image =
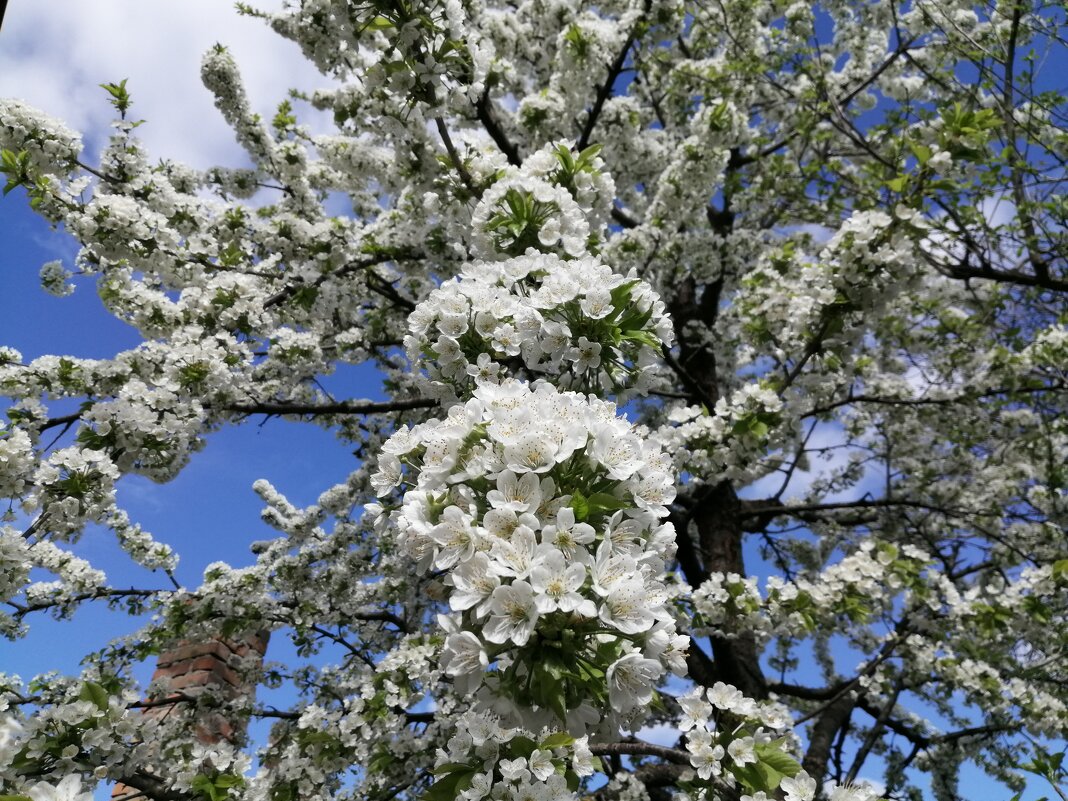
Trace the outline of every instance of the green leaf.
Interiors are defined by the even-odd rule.
[[[506,750],[511,753],[512,758],[522,757],[528,758],[537,747],[537,743],[532,739],[522,736],[518,736],[513,738],[509,742]]]
[[[755,750],[761,762],[781,774],[792,778],[800,772],[802,766],[792,757],[781,750],[782,739],[771,743],[760,743],[755,746]]]
[[[588,499],[581,492],[576,490],[572,495],[570,505],[575,514],[576,520],[580,522],[585,521],[588,516],[590,511],[590,507]]]
[[[611,290],[610,297],[613,306],[621,311],[629,303],[631,291],[639,282],[636,280],[631,280],[623,283]]]
[[[124,78],[118,83],[110,83],[100,84],[99,86],[107,91],[111,97],[110,102],[120,113],[124,118],[126,112],[133,103],[126,88],[126,84],[128,79]]]
[[[567,732],[557,732],[550,735],[543,740],[540,747],[543,749],[551,749],[559,747],[566,747],[571,745],[575,742],[575,738]]]
[[[910,141],[908,143],[910,149],[916,157],[920,165],[924,165],[931,159],[933,152],[929,147]]]
[[[757,769],[757,765],[748,765],[740,766],[734,765],[729,768],[730,771],[741,784],[747,789],[753,791],[758,791],[766,789],[763,776]]]
[[[900,175],[895,178],[887,181],[886,184],[887,188],[894,192],[902,192],[904,189],[908,180],[908,177],[904,175]]]
[[[109,702],[109,695],[106,689],[96,683],[86,681],[79,693],[79,699],[93,703],[99,710],[107,710]]]
[[[211,779],[207,776],[202,774],[197,774],[191,782],[191,789],[196,793],[213,801],[218,801],[218,793]]]
[[[245,777],[231,773],[221,773],[213,778],[207,774],[201,773],[193,778],[191,785],[194,790],[213,801],[223,801],[230,796],[231,787],[240,787],[245,785]]]
[[[293,302],[306,311],[310,311],[314,305],[318,295],[318,288],[310,285],[306,285],[299,288],[293,295]]]
[[[556,680],[552,689],[547,698],[547,705],[554,713],[561,722],[566,722],[567,712],[565,693],[565,683]]]
[[[767,763],[761,762],[754,766],[756,772],[760,777],[762,788],[767,792],[771,792],[778,788],[781,781],[785,776]]]
[[[580,777],[572,770],[567,770],[564,774],[568,789],[572,792],[577,792],[580,785]]]
[[[395,756],[389,750],[383,749],[377,753],[369,762],[367,768],[370,773],[379,773],[385,770],[397,761]]]
[[[1053,563],[1051,572],[1054,580],[1056,581],[1068,579],[1068,558],[1058,560]]]
[[[590,145],[578,154],[578,158],[575,161],[575,166],[577,170],[583,170],[590,169],[594,160],[603,148],[602,144],[597,143]]]
[[[9,177],[3,189],[4,197],[16,188],[30,183],[30,155],[28,151],[21,151],[17,153],[8,149],[2,149],[0,153],[0,172]]]
[[[477,771],[473,770],[462,775],[456,785],[455,791],[458,795],[469,788],[473,782],[473,779]]]
[[[640,330],[634,330],[623,333],[622,338],[631,341],[645,345],[655,350],[660,350],[662,342],[651,332]]]
[[[630,508],[631,504],[628,500],[621,499],[609,494],[598,492],[589,497],[589,511],[594,512],[616,511],[623,509]]]
[[[465,763],[446,763],[437,767],[433,771],[434,775],[438,776],[466,770],[473,770],[472,766]]]
[[[469,767],[466,771],[456,771],[449,774],[435,783],[422,797],[426,801],[453,801],[462,790],[460,786],[465,779],[468,787],[475,772]]]

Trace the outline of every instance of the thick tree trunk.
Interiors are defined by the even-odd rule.
[[[698,530],[701,555],[706,572],[735,573],[742,577],[746,576],[742,547],[744,532],[741,514],[741,504],[732,486],[727,481],[713,487],[700,501],[693,516]],[[718,679],[737,687],[750,697],[762,699],[767,697],[767,684],[759,663],[759,652],[755,639],[751,634],[744,633],[734,639],[712,636],[713,658]]]
[[[816,718],[809,732],[809,745],[802,763],[804,769],[816,782],[818,788],[822,787],[826,774],[831,750],[834,740],[841,728],[847,724],[857,701],[852,693],[846,693],[829,704]]]
[[[696,552],[689,540],[679,546],[679,560],[689,582],[697,587],[712,572],[746,574],[742,552],[744,530],[741,504],[732,485],[726,481],[697,490],[701,494],[690,518],[697,529]],[[722,279],[700,290],[692,277],[686,277],[675,289],[669,308],[673,318],[679,346],[678,374],[680,382],[691,395],[693,403],[704,403],[710,410],[719,398],[716,355],[704,343],[692,344],[687,335],[687,324],[694,320],[710,327],[715,322],[723,285]],[[754,637],[744,634],[736,639],[712,638],[712,665],[698,658],[689,659],[690,674],[698,683],[706,684],[718,680],[734,685],[748,696],[760,699],[767,697],[767,686],[759,662],[759,653]],[[688,521],[676,523],[679,538],[689,538]]]

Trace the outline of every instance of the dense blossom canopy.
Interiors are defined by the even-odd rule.
[[[59,296],[95,288],[107,310],[142,334],[143,344],[107,359],[23,356],[0,346],[0,497],[0,630],[17,640],[43,611],[65,618],[83,604],[104,603],[142,617],[139,629],[87,657],[82,675],[0,676],[0,791],[35,801],[87,799],[95,782],[117,782],[152,801],[416,800],[782,801],[958,798],[961,767],[971,763],[1017,791],[1024,771],[1062,781],[1056,743],[1068,730],[1068,269],[1065,242],[1066,103],[1042,63],[1064,40],[1064,11],[1020,0],[610,1],[528,0],[501,5],[472,0],[300,0],[273,14],[241,6],[302,48],[328,87],[294,99],[332,113],[336,131],[314,134],[287,99],[269,123],[250,109],[237,65],[222,45],[205,54],[201,77],[249,158],[248,166],[197,170],[149,155],[138,142],[126,82],[105,85],[118,118],[99,158],[83,155],[80,135],[18,100],[0,100],[0,165],[12,190],[81,243],[75,264],[44,264],[41,285]],[[169,482],[220,429],[265,414],[328,428],[357,453],[349,476],[324,476],[317,504],[298,509],[265,479],[255,483],[276,538],[254,544],[248,566],[210,565],[199,587],[177,584],[177,555],[116,504],[116,485],[131,473]],[[266,633],[293,641],[297,659],[282,667],[235,646],[232,668],[246,687],[288,685],[296,702],[281,710],[219,685],[137,687],[131,668],[178,643],[237,642]],[[131,560],[161,580],[128,589],[73,552],[77,540],[113,533]],[[368,365],[383,378],[378,399],[329,397],[318,380],[343,365]],[[268,742],[247,743],[242,724],[253,717],[275,721]],[[209,716],[233,722],[224,736],[205,734]],[[332,215],[340,192],[352,211]]]

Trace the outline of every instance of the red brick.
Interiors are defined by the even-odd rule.
[[[200,690],[213,690],[232,698],[244,693],[252,694],[256,688],[245,686],[235,668],[240,660],[254,658],[261,662],[266,650],[270,632],[263,631],[228,640],[213,638],[202,641],[180,641],[159,655],[152,681],[159,686],[161,695],[164,699],[174,695],[197,695]],[[232,721],[217,712],[204,711],[200,713],[195,730],[196,737],[202,742],[210,744],[224,739],[235,743],[244,733],[244,721]],[[134,801],[134,796],[139,794],[132,788],[119,784],[113,790],[112,801]],[[153,718],[163,717],[174,709],[172,705],[163,704],[143,710],[143,714]]]
[[[158,659],[157,664],[158,668],[166,667],[172,664],[197,658],[204,655],[211,654],[222,660],[229,660],[233,651],[222,641],[213,639],[205,642],[194,643],[182,642],[162,653]]]

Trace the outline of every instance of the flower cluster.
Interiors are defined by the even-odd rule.
[[[697,772],[701,792],[723,782],[732,787],[738,780],[751,787],[766,787],[769,792],[779,788],[785,791],[788,801],[810,801],[814,797],[815,785],[788,751],[795,747],[788,734],[792,719],[786,707],[774,702],[759,702],[746,696],[738,689],[721,681],[709,688],[697,687],[677,699],[683,713],[678,727],[687,734],[686,748],[690,755],[690,763]],[[759,763],[761,770],[754,776],[754,769]]]
[[[5,601],[15,596],[27,583],[31,566],[27,546],[20,532],[5,526],[0,529],[0,599]]]
[[[759,383],[749,383],[732,393],[729,398],[720,398],[711,412],[702,407],[692,406],[676,408],[668,414],[670,423],[655,430],[654,437],[665,451],[673,454],[676,469],[697,476],[712,478],[728,477],[751,478],[761,469],[760,460],[766,453],[769,445],[775,438],[782,419],[783,400],[771,389]]]
[[[457,798],[463,801],[479,801],[484,798],[499,799],[533,799],[537,801],[572,801],[581,777],[592,775],[597,763],[589,748],[586,737],[577,739],[564,732],[545,731],[541,737],[528,730],[501,727],[500,719],[490,714],[467,712],[460,717],[455,733],[438,753],[435,774],[441,777],[427,795],[429,799]]]
[[[371,479],[381,498],[401,486],[405,490],[388,521],[401,547],[424,569],[444,570],[450,591],[444,661],[447,672],[470,691],[480,686],[491,663],[497,665],[490,682],[491,693],[513,701],[520,719],[533,708],[535,721],[545,722],[549,713],[580,726],[610,709],[623,715],[649,702],[657,682],[667,669],[682,674],[687,637],[677,635],[667,605],[672,591],[661,579],[674,550],[674,527],[661,522],[674,495],[673,478],[660,451],[648,445],[609,402],[509,379],[498,385],[482,384],[467,404],[453,407],[447,419],[400,430],[384,444],[378,472]]]
[[[36,462],[31,438],[27,432],[19,428],[7,428],[4,422],[0,422],[0,497],[13,498],[21,496],[28,486]]]
[[[649,790],[641,779],[626,771],[619,771],[612,776],[604,789],[606,796],[617,801],[650,801]]]
[[[24,504],[25,510],[39,508],[45,529],[59,535],[70,535],[79,531],[86,522],[100,522],[112,508],[114,503],[114,484],[120,473],[112,461],[103,451],[69,447],[54,452],[38,468],[34,477],[35,488]]]
[[[42,267],[40,273],[41,286],[49,293],[58,297],[66,297],[73,293],[75,288],[70,280],[74,274],[65,268],[60,260],[54,260],[45,263]]]
[[[592,100],[591,93],[603,78],[604,65],[612,61],[642,13],[635,7],[619,19],[606,18],[600,13],[588,10],[568,15],[570,23],[562,27],[557,37],[553,72],[549,89],[560,96],[566,111],[576,117]]]
[[[500,179],[485,193],[472,219],[472,225],[477,237],[475,243],[478,254],[489,258],[497,254],[518,255],[532,249],[548,252],[558,252],[565,256],[578,257],[585,253],[590,235],[589,226],[580,208],[567,190],[544,179],[530,179],[516,176]]]
[[[137,472],[161,482],[174,477],[186,463],[189,454],[201,445],[199,435],[206,415],[198,402],[182,403],[176,390],[170,387],[148,387],[141,380],[131,379],[112,401],[95,404],[84,416],[86,424],[79,432],[78,439],[85,448],[112,453],[117,468],[124,472]],[[197,366],[187,367],[189,375],[199,375]],[[210,370],[205,366],[201,371],[206,374]]]
[[[81,137],[61,123],[19,100],[7,99],[0,105],[0,148],[18,152],[28,152],[34,172],[56,175],[64,174],[76,163],[82,148]]]
[[[141,717],[126,708],[133,698],[114,694],[96,681],[52,676],[38,676],[34,686],[49,704],[31,717],[0,714],[0,765],[18,767],[4,780],[3,789],[17,798],[28,796],[33,801],[90,801],[94,782],[83,792],[80,781],[87,776],[101,779],[123,775],[139,768],[145,750],[138,740],[153,733],[136,730]],[[0,700],[2,706],[24,686],[16,676],[0,675],[8,695]]]
[[[323,72],[347,71],[359,66],[366,92],[380,92],[391,98],[415,98],[428,105],[444,103],[459,81],[473,101],[484,91],[485,73],[494,53],[469,24],[463,4],[458,0],[432,1],[412,4],[355,7],[343,13],[322,13],[323,2],[296,6],[268,16],[276,32],[296,41]],[[345,44],[338,48],[339,37]]]
[[[749,635],[765,632],[771,627],[764,613],[761,596],[755,578],[743,577],[736,573],[713,572],[699,587],[695,588],[691,597],[696,612],[691,633],[704,635],[711,633],[728,638],[735,637],[744,632]]]
[[[602,241],[615,195],[615,186],[597,154],[600,148],[595,146],[576,154],[565,143],[551,143],[527,158],[521,168],[509,168],[483,195],[471,219],[476,253],[488,259],[520,255],[531,249],[578,258]]]
[[[773,636],[801,636],[832,620],[843,618],[856,623],[867,622],[881,609],[891,604],[899,591],[916,587],[929,558],[925,553],[911,545],[899,547],[892,544],[865,540],[850,554],[813,577],[798,577],[789,582],[774,576],[767,580],[766,597],[762,597],[755,578],[714,572],[692,595],[695,613],[694,632],[728,638],[744,634],[764,640]]]
[[[532,253],[499,262],[475,262],[467,265],[460,276],[435,289],[409,318],[409,334],[404,343],[412,363],[428,363],[427,373],[438,388],[466,396],[478,381],[498,381],[503,366],[517,359],[530,375],[559,375],[559,386],[585,392],[627,394],[643,391],[655,382],[657,373],[649,368],[655,363],[663,346],[672,344],[672,328],[658,294],[634,275],[623,277],[593,256],[566,261],[555,255]]]
[[[83,791],[81,783],[81,775],[72,773],[65,776],[57,783],[39,782],[27,788],[26,794],[33,801],[90,801],[93,797],[91,790]]]

